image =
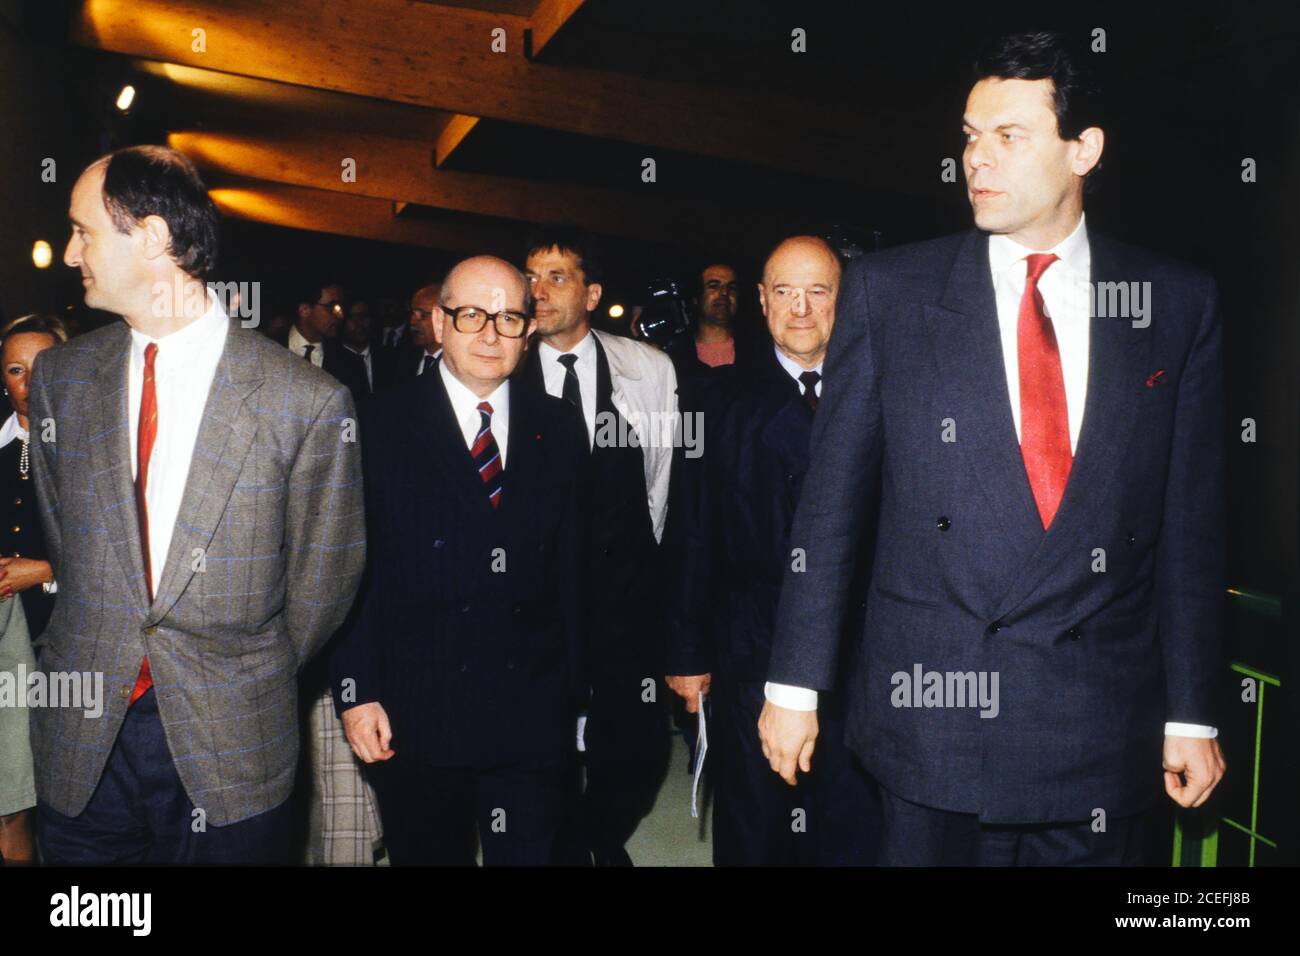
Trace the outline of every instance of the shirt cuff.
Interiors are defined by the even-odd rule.
[[[1212,739],[1217,737],[1218,733],[1217,728],[1211,726],[1176,722],[1167,722],[1165,726],[1165,735],[1193,738]]]
[[[814,690],[771,682],[766,682],[764,692],[767,700],[777,706],[796,711],[816,711],[818,703],[818,692]]]

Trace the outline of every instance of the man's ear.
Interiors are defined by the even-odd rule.
[[[170,228],[162,217],[157,215],[151,215],[144,218],[138,228],[143,232],[143,252],[146,258],[153,259],[167,255],[171,242]]]
[[[430,321],[435,340],[439,346],[443,346],[443,339],[444,323],[447,318],[446,314],[442,309],[440,305],[435,304],[431,312]]]
[[[757,283],[758,296],[762,313],[766,318],[767,312],[765,289],[763,283]]]
[[[537,321],[534,317],[528,323],[524,337],[523,336],[525,350],[527,350],[532,337],[536,331],[537,327]]]
[[[595,311],[599,304],[603,293],[603,288],[601,284],[597,283],[590,283],[587,288],[587,294],[586,311],[589,313]]]
[[[297,316],[299,320],[304,321],[310,316],[313,307],[305,303],[300,303],[297,307]]]
[[[1105,136],[1103,130],[1097,127],[1090,127],[1080,132],[1071,162],[1071,169],[1077,176],[1085,176],[1099,163],[1104,149],[1104,142]]]

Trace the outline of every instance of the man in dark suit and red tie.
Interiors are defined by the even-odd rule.
[[[486,865],[544,865],[550,863],[561,816],[564,772],[584,677],[578,500],[587,453],[586,431],[578,409],[511,375],[523,358],[534,326],[527,281],[517,269],[500,259],[482,256],[461,262],[449,272],[433,310],[433,330],[444,352],[430,370],[378,396],[363,409],[361,424],[367,520],[374,533],[369,577],[353,626],[347,628],[330,661],[336,702],[352,750],[372,767],[388,851],[393,864],[474,865],[476,828]]]
[[[811,442],[811,462],[789,540],[806,551],[806,570],[786,569],[759,732],[772,768],[790,783],[815,760],[817,690],[834,686],[840,621],[851,596],[852,559],[872,490],[880,491],[880,514],[862,638],[862,663],[849,678],[848,742],[884,787],[884,862],[895,864],[1130,864],[1146,862],[1159,783],[1180,807],[1203,805],[1226,771],[1213,716],[1222,627],[1224,528],[1222,335],[1215,281],[1189,266],[1094,234],[1082,214],[1085,180],[1095,173],[1105,145],[1086,53],[1075,53],[1058,33],[1005,37],[979,60],[963,118],[965,175],[976,229],[857,260],[846,270]]]

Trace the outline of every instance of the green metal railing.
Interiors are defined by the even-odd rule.
[[[1172,866],[1218,866],[1220,846],[1220,827],[1225,826],[1248,836],[1247,866],[1255,866],[1257,850],[1260,844],[1277,850],[1279,843],[1260,832],[1260,782],[1264,751],[1265,707],[1268,687],[1281,688],[1281,679],[1274,674],[1242,661],[1235,660],[1229,665],[1232,672],[1255,681],[1256,690],[1249,805],[1249,823],[1244,823],[1225,815],[1215,819],[1195,821],[1191,813],[1179,810],[1175,819]],[[1228,591],[1229,607],[1236,621],[1243,621],[1251,631],[1256,624],[1272,630],[1271,622],[1281,623],[1282,617],[1281,599],[1274,596],[1230,587]],[[1229,635],[1235,651],[1239,643],[1235,625]],[[1233,739],[1232,743],[1238,746],[1244,741]]]

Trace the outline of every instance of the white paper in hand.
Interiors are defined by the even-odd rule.
[[[698,697],[698,729],[693,776],[691,810],[691,816],[695,818],[699,817],[698,808],[698,791],[708,747],[708,741],[705,711],[705,696],[701,692]]]

